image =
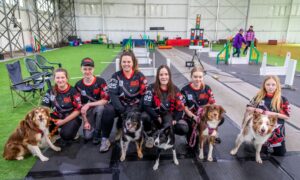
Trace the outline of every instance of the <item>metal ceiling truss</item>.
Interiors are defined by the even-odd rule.
[[[77,35],[76,28],[75,13],[74,0],[59,0],[58,3],[59,14],[60,26],[60,30],[62,42],[64,43],[68,42],[68,36]]]
[[[11,58],[13,58],[15,52],[20,52],[24,53],[25,56],[26,53],[24,47],[24,39],[20,17],[19,0],[13,0],[9,1],[3,0],[0,2],[2,6],[2,9],[0,9],[0,38],[1,44],[0,49],[0,53],[4,54],[8,53]]]
[[[36,38],[39,42],[40,40],[41,45],[54,48],[58,43],[58,25],[56,17],[55,4],[55,0],[31,0],[30,4],[28,0],[26,4],[27,8],[27,12],[29,19],[30,29],[31,35],[31,39]]]

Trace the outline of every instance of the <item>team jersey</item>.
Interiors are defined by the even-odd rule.
[[[125,106],[132,106],[139,105],[141,97],[143,96],[146,90],[147,82],[147,81],[144,75],[140,72],[133,72],[129,78],[128,78],[124,75],[123,71],[119,71],[115,73],[114,73],[108,84],[109,94],[111,98],[112,103],[115,107],[117,109],[124,109]]]
[[[175,120],[179,120],[181,117],[176,115],[179,113],[177,112],[183,112],[184,108],[183,99],[183,97],[179,90],[175,85],[175,88],[176,94],[174,99],[169,98],[168,96],[168,92],[162,90],[162,98],[160,99],[156,93],[154,91],[154,84],[151,84],[147,89],[147,90],[144,96],[144,106],[149,107],[153,110],[155,111],[153,112],[147,112],[149,113],[153,116],[157,118],[159,114],[169,112],[173,113],[173,115],[175,118]]]
[[[72,87],[68,84],[67,90],[61,91],[55,85],[56,92],[56,96],[52,88],[47,91],[46,94],[43,99],[42,104],[44,106],[50,107],[53,111],[53,115],[54,115],[60,119],[63,119],[74,111],[80,111],[81,106],[81,102],[80,95],[76,90],[74,87]]]
[[[107,85],[104,79],[100,77],[95,77],[93,81],[90,85],[87,85],[85,84],[83,79],[77,82],[75,86],[75,87],[79,93],[80,91],[81,96],[81,100],[82,104],[85,104],[89,102],[94,102],[102,99],[107,100],[109,100],[109,96],[107,90]]]
[[[199,89],[198,90],[193,88],[191,85],[191,83],[189,83],[182,88],[181,92],[183,96],[183,101],[185,106],[194,114],[196,114],[199,107],[203,106],[207,104],[214,104],[215,102],[215,101],[211,88],[207,85],[204,86]]]

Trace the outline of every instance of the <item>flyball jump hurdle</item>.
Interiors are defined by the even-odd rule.
[[[153,59],[152,64],[149,64],[152,66],[146,67],[139,67],[139,70],[146,76],[156,76],[156,73],[157,69],[155,63],[155,51],[153,54]],[[120,70],[119,66],[120,60],[118,57],[116,60],[116,71],[119,71]],[[170,66],[170,59],[166,59],[166,63],[169,68]]]
[[[220,61],[224,61],[226,65],[227,64],[245,64],[254,63],[258,64],[259,59],[260,55],[259,51],[254,47],[254,43],[252,40],[250,48],[247,53],[247,56],[245,57],[233,57],[233,49],[234,49],[229,41],[228,40],[224,47],[218,54],[216,63],[219,64]]]
[[[267,53],[265,52],[263,56],[263,59],[260,70],[260,75],[264,76],[267,75],[284,75],[285,77],[285,82],[283,86],[283,87],[288,88],[292,88],[294,80],[295,72],[296,72],[297,60],[295,60],[291,59],[291,53],[289,52],[287,53],[284,64],[283,66],[267,66]]]

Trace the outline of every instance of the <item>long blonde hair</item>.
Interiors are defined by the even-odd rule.
[[[278,77],[279,76],[275,76],[271,75],[272,76],[267,76],[264,80],[261,87],[259,91],[256,95],[255,99],[255,103],[258,104],[264,99],[267,93],[266,88],[265,90],[265,86],[266,82],[270,79],[273,79],[276,83],[276,91],[275,89],[274,95],[271,102],[271,106],[273,110],[280,111],[281,109],[281,86],[280,81]]]

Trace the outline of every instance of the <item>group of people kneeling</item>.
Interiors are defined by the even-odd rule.
[[[172,74],[169,67],[165,65],[160,66],[157,70],[156,78],[153,84],[148,85],[146,77],[138,70],[138,65],[136,57],[132,51],[125,51],[121,54],[120,61],[120,71],[114,73],[108,83],[103,78],[94,76],[94,61],[90,58],[84,58],[81,63],[81,70],[83,74],[83,78],[73,87],[68,83],[68,74],[66,70],[61,68],[55,70],[54,75],[54,80],[55,84],[52,89],[48,90],[41,104],[52,109],[51,118],[58,120],[50,126],[50,131],[56,127],[60,128],[59,134],[61,138],[60,142],[62,146],[75,140],[82,122],[83,121],[84,137],[87,141],[91,139],[94,144],[100,144],[100,152],[104,152],[108,151],[111,144],[109,138],[114,122],[115,117],[118,117],[116,139],[120,138],[120,136],[124,114],[134,108],[139,109],[142,113],[141,117],[146,135],[149,137],[157,130],[172,124],[174,129],[174,133],[178,135],[185,135],[188,143],[192,132],[192,127],[196,122],[198,108],[208,104],[214,104],[215,100],[211,88],[204,83],[204,70],[199,67],[194,67],[191,71],[191,81],[180,90],[176,86],[172,81]],[[278,115],[281,126],[274,131],[275,135],[271,137],[270,143],[274,148],[274,153],[278,155],[284,155],[285,151],[284,134],[284,122],[289,116],[289,104],[286,98],[281,95],[280,82],[277,76],[270,76],[265,79],[261,89],[249,104],[252,107],[247,109],[253,112],[257,108]],[[147,147],[151,147],[151,143],[146,143]],[[219,125],[223,124],[223,120]]]

